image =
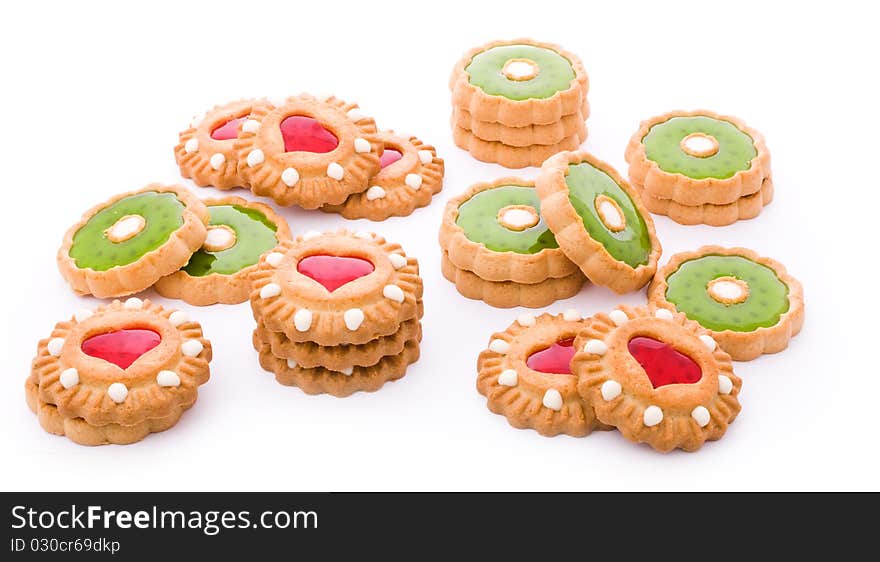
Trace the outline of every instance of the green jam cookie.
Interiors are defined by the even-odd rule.
[[[789,310],[788,288],[771,268],[740,256],[726,256],[712,254],[684,262],[676,271],[667,277],[666,299],[690,319],[713,331],[725,331],[750,332],[762,327],[772,327],[778,323],[781,316]],[[710,294],[709,286],[715,280],[721,278],[736,280],[747,285],[747,296],[739,303],[725,304]]]
[[[168,241],[172,233],[183,225],[184,204],[172,193],[151,191],[136,194],[121,199],[94,214],[74,235],[69,254],[78,268],[105,271],[117,266],[123,266],[133,263],[148,253],[159,248]],[[108,239],[106,231],[116,224],[118,220],[126,216],[143,217],[145,223],[143,229],[124,241],[114,242]]]
[[[521,254],[534,254],[546,249],[558,248],[557,241],[540,214],[540,202],[534,188],[514,185],[502,185],[478,193],[460,205],[456,222],[469,240],[485,245],[488,249],[497,252],[513,252]],[[499,219],[499,211],[510,207],[514,214],[510,217],[522,218],[530,209],[535,221],[527,221],[522,225],[533,224],[517,230],[504,226]]]
[[[757,154],[753,138],[728,121],[705,116],[689,116],[687,117],[673,117],[666,121],[653,126],[642,140],[648,159],[654,162],[664,171],[671,174],[678,173],[693,179],[723,179],[730,178],[738,172],[748,170]],[[681,146],[682,140],[695,133],[713,138],[718,143],[716,152],[710,156],[701,157],[688,154]]]
[[[581,217],[585,228],[592,239],[602,244],[612,257],[634,268],[648,263],[652,248],[652,244],[649,231],[642,216],[630,196],[606,173],[587,162],[569,165],[566,180],[569,192],[569,199],[577,213]],[[597,207],[597,202],[612,200],[623,217],[624,221],[619,230],[612,230],[600,216]]]
[[[568,90],[571,82],[576,76],[570,61],[555,51],[546,48],[529,45],[506,45],[494,47],[475,55],[465,69],[469,76],[469,82],[490,95],[497,95],[513,100],[542,99],[551,97],[558,92]],[[523,69],[527,70],[531,68],[537,74],[531,79],[511,79],[505,74]],[[519,63],[508,62],[518,60],[524,61]]]
[[[224,226],[235,232],[235,242],[229,247],[219,251],[208,251],[204,247],[192,255],[189,262],[183,269],[187,274],[196,277],[208,275],[214,273],[225,275],[231,275],[258,262],[261,255],[279,244],[275,234],[277,227],[264,214],[256,210],[236,205],[219,205],[208,207],[210,214],[209,233],[211,227]]]

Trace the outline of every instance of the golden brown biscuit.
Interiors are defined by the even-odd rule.
[[[475,158],[480,161],[499,164],[508,168],[539,167],[548,158],[562,151],[575,150],[582,144],[586,136],[581,137],[577,134],[567,137],[558,143],[547,145],[532,145],[525,147],[515,147],[496,142],[483,140],[475,136],[471,132],[453,125],[453,140],[458,147],[468,151]]]
[[[687,206],[668,199],[658,199],[646,193],[640,186],[633,184],[633,188],[638,192],[644,205],[651,213],[665,215],[677,222],[684,225],[705,224],[713,226],[725,226],[741,220],[747,220],[757,217],[766,205],[771,204],[774,193],[774,187],[771,177],[766,177],[763,182],[761,190],[754,194],[742,197],[734,203],[723,205],[706,204],[697,206]]]

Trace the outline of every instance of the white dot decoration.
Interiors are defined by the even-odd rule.
[[[309,230],[311,231],[308,231],[302,235],[302,241],[306,241],[322,236],[322,233],[318,231],[314,230]]]
[[[300,177],[298,172],[295,168],[289,167],[284,169],[281,175],[281,179],[283,183],[289,187],[293,186],[299,181]]]
[[[399,303],[403,303],[405,299],[405,295],[402,289],[398,286],[393,284],[388,284],[383,289],[383,296],[395,302]]]
[[[410,173],[406,175],[405,180],[406,185],[410,187],[415,190],[417,190],[421,187],[423,180],[421,176],[417,174]]]
[[[699,335],[700,342],[701,341],[709,352],[714,352],[717,346],[717,342],[713,338],[707,334]]]
[[[247,133],[254,134],[259,130],[261,124],[259,121],[252,119],[246,119],[242,124],[242,131]]]
[[[695,420],[700,427],[704,427],[708,425],[711,417],[708,409],[703,406],[698,406],[693,409],[691,413],[691,417]]]
[[[89,309],[79,309],[74,315],[75,320],[78,322],[82,322],[89,318],[93,315],[93,311]]]
[[[661,409],[657,406],[651,405],[646,408],[643,414],[643,421],[644,425],[648,427],[652,427],[657,425],[662,422],[663,418],[663,413]]]
[[[344,322],[348,330],[355,331],[361,326],[364,320],[365,316],[363,312],[360,308],[352,308],[345,311],[343,315]]]
[[[384,198],[386,196],[386,192],[381,186],[377,186],[373,185],[366,192],[366,200],[371,201]]]
[[[434,157],[433,153],[429,150],[418,150],[418,156],[421,164],[426,165],[432,162]]]
[[[260,149],[254,149],[249,152],[246,158],[246,161],[249,167],[254,167],[259,165],[263,163],[265,158],[263,151]]]
[[[198,151],[199,147],[199,143],[198,139],[194,138],[189,138],[191,139],[187,140],[184,146],[185,153],[193,153]]]
[[[609,312],[609,316],[612,321],[615,325],[620,326],[626,323],[629,319],[625,312],[619,309],[616,309]]]
[[[672,320],[673,316],[672,312],[664,308],[660,308],[655,311],[655,317],[659,319],[666,320]]]
[[[274,297],[280,295],[281,291],[281,286],[276,283],[268,283],[261,288],[259,294],[261,298],[265,299]]]
[[[162,370],[157,374],[156,381],[159,386],[164,387],[178,387],[181,383],[180,377],[176,372],[169,370]]]
[[[575,309],[568,309],[563,312],[563,319],[567,321],[578,321],[582,319],[580,313]]]
[[[187,313],[181,310],[176,310],[169,315],[169,320],[171,324],[175,327],[179,327],[180,325],[189,321],[189,317]]]
[[[294,325],[298,332],[304,332],[310,329],[312,322],[312,314],[310,310],[306,309],[298,309],[294,315]]]
[[[116,382],[111,384],[108,388],[107,392],[110,398],[116,403],[120,403],[124,402],[129,393],[128,389],[124,383]]]
[[[512,369],[507,369],[502,371],[498,377],[498,384],[504,386],[513,387],[517,385],[518,381],[518,375],[516,371]]]
[[[494,339],[490,341],[488,349],[496,353],[505,354],[509,351],[510,345],[508,342],[502,339]]]
[[[517,321],[518,324],[523,327],[530,327],[536,325],[536,318],[534,314],[525,313],[518,316]]]
[[[346,376],[350,376],[353,374],[354,368],[353,366],[349,366],[337,371],[340,373]]]
[[[279,252],[270,252],[265,256],[265,260],[267,264],[273,267],[278,267],[283,259],[284,255]]]
[[[732,381],[728,376],[724,375],[719,375],[718,380],[719,394],[730,394],[733,389],[733,385]]]
[[[142,300],[136,297],[131,297],[124,302],[123,308],[131,310],[136,310],[142,308],[144,304]]]
[[[548,389],[545,393],[542,400],[542,404],[546,407],[553,410],[557,411],[561,410],[563,404],[563,400],[561,395],[559,391],[555,389]]]
[[[605,401],[610,401],[620,396],[622,389],[621,385],[617,381],[611,380],[607,380],[601,385],[600,390],[602,396]]]
[[[50,355],[58,357],[61,354],[65,341],[63,338],[56,337],[49,340],[47,344],[47,349]]]
[[[185,356],[192,357],[196,357],[203,351],[204,347],[200,341],[196,339],[191,339],[184,342],[181,346],[181,351]]]
[[[214,170],[218,170],[222,167],[226,160],[225,154],[220,153],[216,153],[211,156],[209,161],[211,166]]]
[[[355,237],[360,239],[367,240],[372,240],[374,236],[372,233],[365,231],[358,231],[354,233]]]
[[[76,368],[67,368],[61,372],[59,377],[59,381],[63,388],[67,389],[71,388],[79,383],[79,376],[78,372]]]
[[[401,269],[407,265],[407,260],[402,254],[392,253],[387,255],[391,263],[395,270]]]
[[[354,148],[356,153],[368,153],[371,151],[371,147],[370,143],[366,139],[360,138],[356,138],[354,141]]]
[[[601,356],[602,356],[608,351],[607,345],[604,341],[597,339],[590,339],[584,346],[584,352]]]
[[[336,162],[331,162],[327,167],[326,171],[326,175],[331,178],[337,180],[342,180],[345,172],[342,166]]]
[[[286,362],[289,369],[294,369],[298,367],[298,363],[295,359],[288,358]]]

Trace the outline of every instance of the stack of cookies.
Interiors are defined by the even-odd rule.
[[[386,382],[403,377],[409,365],[419,358],[423,286],[417,261],[406,256],[400,246],[371,233],[341,231],[324,233],[309,232],[263,256],[253,277],[253,288],[250,300],[257,326],[252,336],[263,369],[274,373],[280,384],[296,386],[308,394],[328,393],[337,396],[347,396],[357,391],[376,391]]]
[[[417,138],[388,131],[378,132],[374,119],[364,115],[356,105],[331,96],[301,94],[279,100],[248,99],[217,106],[191,123],[180,135],[174,153],[182,174],[201,186],[212,186],[222,189],[245,187],[284,206],[297,205],[306,209],[321,209],[351,217],[378,220],[411,214],[415,208],[426,206],[442,188],[444,165],[432,146],[425,145]]]
[[[652,213],[666,215],[680,224],[703,224],[721,226],[756,217],[773,198],[773,186],[770,167],[770,156],[762,135],[735,117],[719,115],[707,110],[693,111],[674,111],[644,121],[627,146],[626,153],[631,184],[641,193],[644,204]]]
[[[557,46],[527,39],[495,41],[467,52],[454,68],[450,81],[453,109],[451,123],[455,143],[481,161],[498,163],[509,168],[536,166],[555,153],[578,148],[588,136],[585,121],[589,114],[587,75],[579,58]]]

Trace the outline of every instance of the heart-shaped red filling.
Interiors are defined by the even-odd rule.
[[[383,152],[382,156],[380,158],[380,167],[384,168],[394,163],[402,158],[402,153],[395,149],[386,147]]]
[[[326,153],[338,148],[338,138],[317,120],[311,117],[299,115],[287,116],[281,123],[280,127],[286,152],[299,151],[317,153]]]
[[[375,267],[370,261],[356,257],[324,255],[313,255],[300,260],[297,266],[299,272],[315,280],[331,292],[344,285],[359,278],[367,275],[374,271]]]
[[[81,347],[82,351],[88,355],[102,359],[125,369],[147,352],[155,347],[161,342],[160,334],[148,329],[122,329],[101,334],[90,337],[82,342]]]
[[[246,119],[246,117],[241,117],[239,118],[235,118],[215,128],[211,133],[211,138],[217,140],[223,140],[236,139],[238,135],[238,128],[240,123]]]
[[[533,370],[546,373],[561,374],[571,374],[570,365],[572,358],[575,353],[575,349],[573,345],[574,338],[567,338],[554,343],[549,347],[531,354],[527,359],[526,363],[529,368]]]
[[[670,384],[690,384],[698,382],[702,376],[701,368],[694,360],[665,343],[652,338],[640,336],[629,340],[628,349],[630,353],[641,365],[655,389]]]

